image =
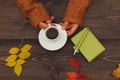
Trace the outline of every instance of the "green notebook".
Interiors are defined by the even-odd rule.
[[[75,44],[74,49],[78,48],[78,49],[88,61],[89,62],[90,62],[94,59],[104,51],[105,51],[105,48],[104,47],[98,40],[94,35],[88,28],[85,28],[77,34],[71,39],[74,44]]]

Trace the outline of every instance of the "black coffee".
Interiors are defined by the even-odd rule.
[[[46,33],[46,35],[49,39],[53,39],[57,38],[58,34],[58,30],[54,28],[49,28]]]

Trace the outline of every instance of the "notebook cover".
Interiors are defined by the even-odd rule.
[[[87,35],[79,48],[79,50],[88,61],[89,62],[90,62],[94,59],[104,51],[105,51],[105,48],[104,47],[94,35],[89,29],[89,31]],[[88,28],[85,28],[77,34],[71,39],[72,41],[75,45],[76,46],[79,42],[82,37],[82,36]]]

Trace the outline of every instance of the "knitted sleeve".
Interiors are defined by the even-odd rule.
[[[38,2],[35,0],[15,0],[16,5],[18,6],[28,20],[30,20],[31,24],[35,27],[37,28],[37,26],[38,26],[40,22],[45,21],[45,20],[50,18],[48,12],[47,11],[42,4],[43,3]]]
[[[92,0],[70,0],[67,8],[65,13],[63,21],[68,21],[72,23],[76,23],[80,25],[81,26],[86,12],[86,10],[89,6],[91,4]]]

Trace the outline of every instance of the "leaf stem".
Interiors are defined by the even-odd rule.
[[[24,38],[22,36],[21,42],[19,48],[20,49],[21,49],[24,41]]]

